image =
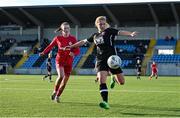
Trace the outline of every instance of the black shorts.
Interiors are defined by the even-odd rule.
[[[50,72],[51,72],[51,68],[47,68],[47,71]]]
[[[137,72],[141,72],[141,68],[137,68]]]
[[[107,64],[107,60],[97,60],[96,63],[96,67],[95,67],[97,72],[104,71],[109,71],[113,74],[118,74],[123,73],[123,72],[120,67],[116,69],[111,69]]]

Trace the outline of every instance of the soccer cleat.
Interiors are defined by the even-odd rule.
[[[51,100],[55,100],[56,94],[57,93],[53,93],[51,96]]]
[[[45,78],[45,77],[43,77],[42,79],[44,82]]]
[[[112,90],[115,86],[115,78],[112,74],[111,77],[110,87]]]
[[[102,108],[106,109],[110,109],[110,107],[108,103],[104,101],[102,102],[98,105]]]
[[[60,99],[59,96],[56,96],[54,100],[56,103],[60,103]]]

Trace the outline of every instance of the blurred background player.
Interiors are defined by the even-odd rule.
[[[70,27],[69,23],[65,22],[63,22],[60,26],[56,31],[56,32],[60,32],[60,35],[56,36],[50,44],[46,47],[42,53],[40,53],[41,56],[47,54],[54,46],[58,46],[58,51],[56,57],[56,68],[58,76],[55,83],[54,90],[51,96],[51,99],[56,101],[58,103],[60,99],[60,97],[69,79],[70,74],[72,70],[72,67],[74,56],[78,55],[80,51],[79,48],[75,48],[70,50],[62,50],[64,47],[69,46],[77,42],[76,38],[70,34]]]
[[[149,78],[150,81],[154,75],[157,80],[158,78],[158,71],[157,66],[154,60],[153,63],[151,65],[151,71],[152,69],[151,73],[152,72],[150,77]]]
[[[51,71],[52,67],[51,58],[51,52],[50,54],[49,52],[48,57],[46,64],[47,72],[47,76],[46,74],[43,78],[44,81],[46,77],[47,78],[49,75],[49,79],[51,83],[52,81],[51,80],[52,76]]]
[[[137,57],[136,60],[136,67],[137,79],[140,79],[141,73],[141,62],[140,57]]]

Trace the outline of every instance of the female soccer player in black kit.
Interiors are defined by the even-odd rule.
[[[49,76],[50,83],[51,81],[51,75],[52,77],[51,71],[52,67],[51,58],[51,54],[49,52],[48,57],[46,64],[47,72],[48,72],[47,75],[46,74],[43,78],[44,81],[45,79],[46,78]]]
[[[132,36],[132,37],[136,35],[137,33],[138,32],[120,31],[116,29],[110,28],[109,24],[108,24],[105,16],[100,16],[96,18],[95,23],[96,26],[98,30],[98,32],[93,34],[88,38],[80,41],[70,46],[64,48],[64,50],[75,48],[83,45],[87,42],[94,42],[97,48],[96,63],[97,77],[99,78],[100,88],[100,93],[103,101],[99,104],[100,107],[105,109],[109,109],[108,98],[108,89],[106,84],[106,80],[108,75],[109,70],[115,76],[117,83],[122,85],[125,83],[125,79],[124,78],[123,73],[120,67],[117,69],[112,69],[108,67],[107,63],[107,59],[112,55],[116,55],[116,51],[114,46],[114,42],[115,36],[119,35]]]

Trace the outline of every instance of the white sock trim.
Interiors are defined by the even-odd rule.
[[[107,89],[104,89],[100,90],[100,92],[108,92],[108,90]]]

